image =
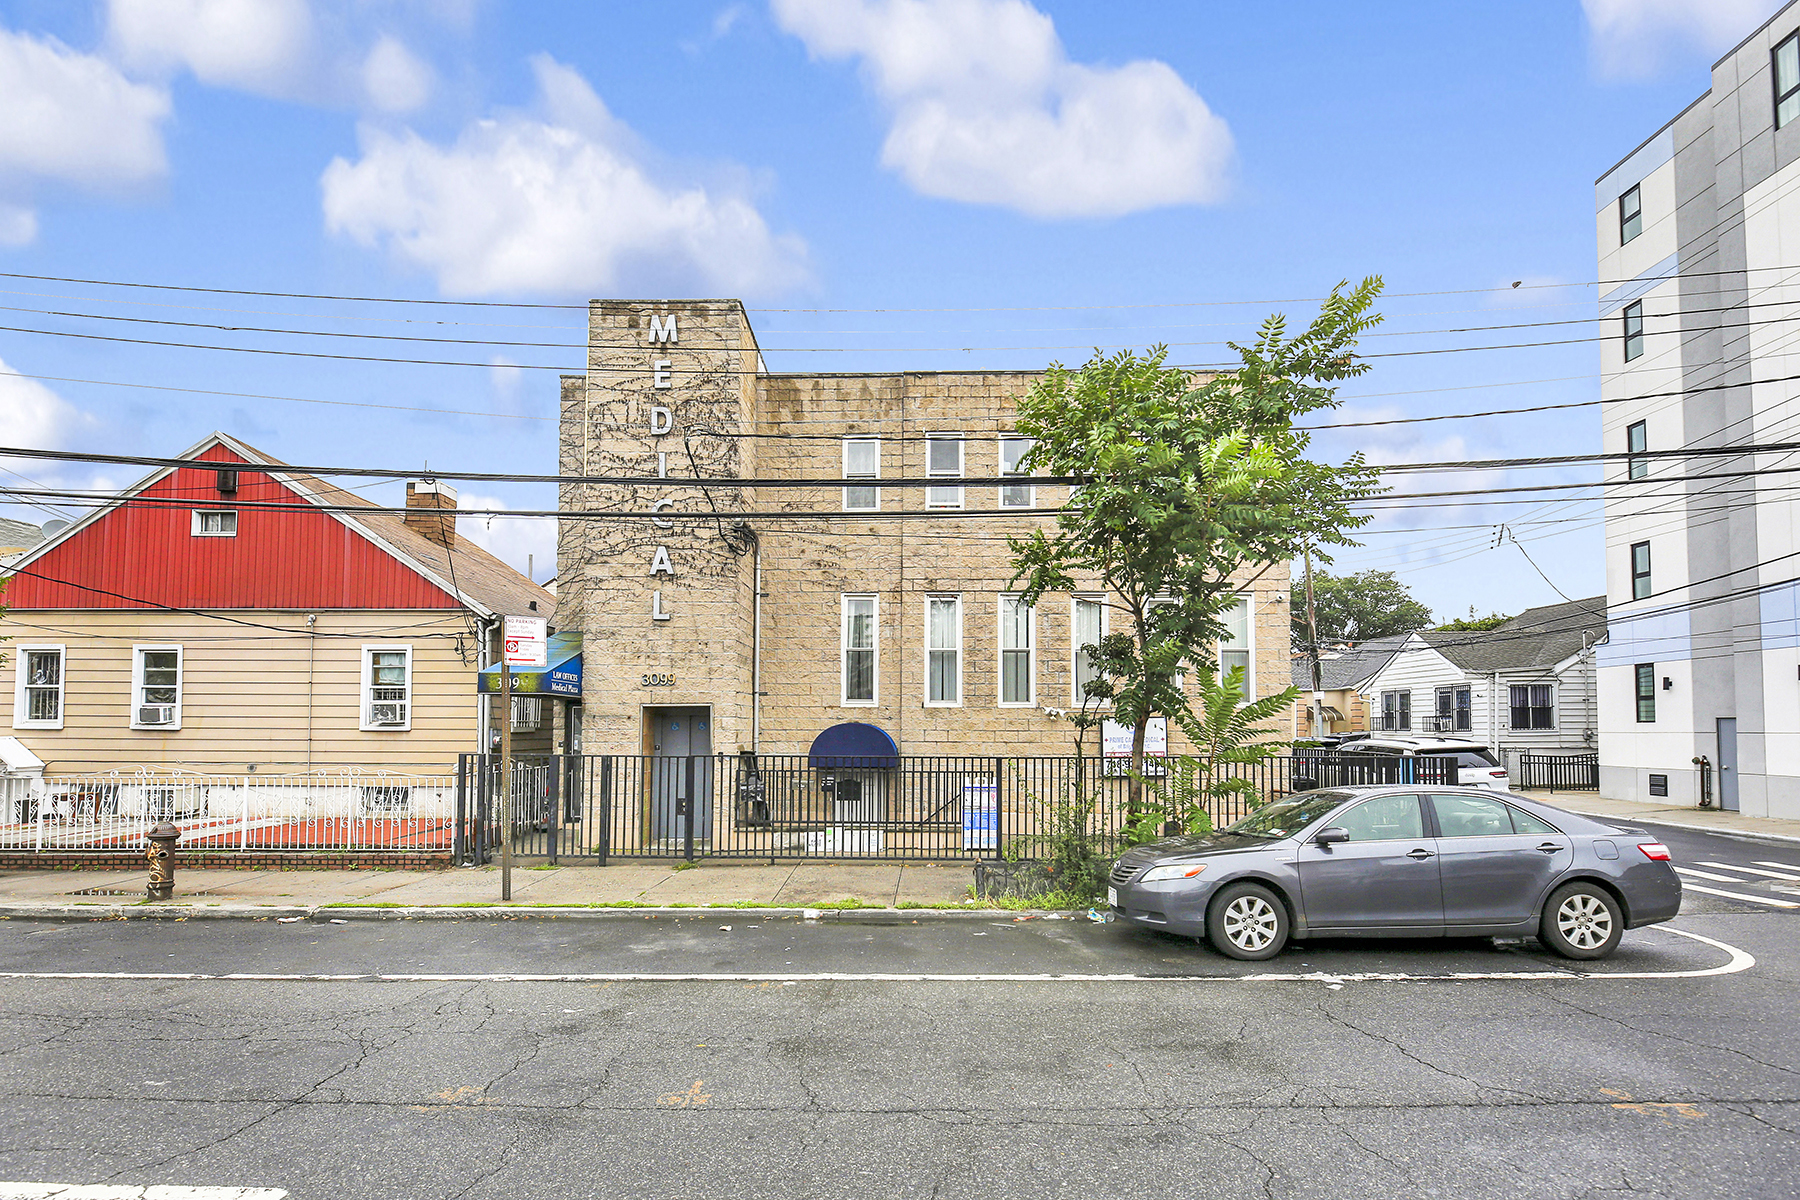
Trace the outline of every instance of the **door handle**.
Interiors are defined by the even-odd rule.
[[[1408,853],[1407,857],[1411,858],[1417,861],[1423,861],[1433,857],[1433,852],[1422,848],[1416,848]]]
[[[1550,842],[1545,842],[1536,847],[1537,850],[1546,854],[1553,854],[1564,848],[1561,845]]]

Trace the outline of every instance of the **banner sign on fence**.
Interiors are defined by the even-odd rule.
[[[1104,757],[1127,757],[1131,756],[1134,728],[1108,720],[1103,723],[1102,738],[1102,751]],[[1147,726],[1145,736],[1145,755],[1164,758],[1167,754],[1167,717],[1152,717]]]
[[[998,787],[990,776],[967,777],[963,784],[963,815],[962,849],[998,849]]]
[[[504,619],[503,642],[504,663],[509,667],[541,670],[547,666],[547,618],[506,615]]]

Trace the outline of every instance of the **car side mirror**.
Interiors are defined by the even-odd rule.
[[[1316,834],[1312,841],[1319,845],[1329,845],[1339,843],[1346,843],[1351,841],[1351,835],[1348,829],[1341,827],[1327,827]]]

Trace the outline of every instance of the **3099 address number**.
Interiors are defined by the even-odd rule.
[[[651,687],[666,686],[671,687],[675,685],[675,676],[671,674],[660,674],[652,673],[642,675],[642,686]]]

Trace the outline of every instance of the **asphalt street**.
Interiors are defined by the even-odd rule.
[[[1793,994],[1800,971],[1800,887],[1800,847],[1659,830],[1685,867],[1734,880],[1694,894],[1671,925],[1628,933],[1619,956],[1586,970],[1553,957],[1532,941],[1305,942],[1269,964],[1236,964],[1192,942],[1112,924],[1001,918],[838,923],[714,914],[577,920],[4,922],[0,933],[0,1180],[275,1188],[295,1197],[736,1196],[1758,1197],[1795,1195],[1800,1174],[1800,1065]]]

